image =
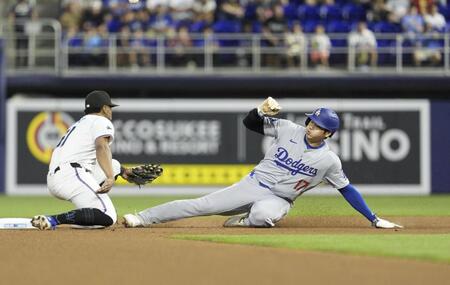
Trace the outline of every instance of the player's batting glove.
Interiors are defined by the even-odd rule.
[[[279,113],[279,112],[282,108],[281,107],[277,101],[271,97],[269,97],[263,101],[258,107],[258,113],[261,115],[273,116]]]
[[[388,229],[403,228],[403,226],[393,223],[387,220],[383,219],[377,217],[373,222],[372,220],[372,226],[376,227],[377,228]]]
[[[145,164],[141,165],[131,168],[122,168],[121,175],[124,179],[131,183],[137,184],[139,186],[144,185],[150,183],[157,178],[163,174],[163,168],[158,164]]]

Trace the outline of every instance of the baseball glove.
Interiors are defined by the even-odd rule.
[[[158,164],[145,164],[141,165],[131,168],[123,169],[121,176],[130,183],[133,183],[140,186],[150,183],[157,178],[163,174],[163,168]]]
[[[273,116],[279,113],[280,110],[282,109],[278,102],[273,98],[271,97],[269,97],[263,101],[258,107],[258,112],[263,115],[272,116]]]

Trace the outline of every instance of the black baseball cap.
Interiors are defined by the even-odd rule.
[[[119,105],[112,103],[110,96],[107,92],[99,90],[96,90],[91,92],[86,96],[85,103],[85,107],[86,109],[93,108],[100,108],[104,106],[104,105],[112,107],[120,106]]]

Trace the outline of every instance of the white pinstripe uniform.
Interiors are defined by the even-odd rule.
[[[305,139],[305,128],[288,120],[264,117],[264,135],[274,137],[274,142],[261,161],[250,174],[235,184],[226,188],[196,199],[174,201],[141,211],[138,215],[146,225],[155,223],[159,223],[188,217],[217,214],[235,214],[249,212],[248,220],[251,226],[272,226],[287,214],[294,200],[303,193],[313,188],[324,180],[338,189],[348,186],[349,182],[342,170],[340,159],[329,148],[325,140],[320,147],[310,147]]]
[[[111,200],[107,194],[99,194],[95,192],[100,188],[99,184],[103,182],[106,177],[99,165],[96,162],[96,153],[95,142],[96,138],[104,136],[110,136],[110,145],[114,138],[114,127],[111,121],[102,116],[90,114],[84,116],[69,128],[65,136],[63,136],[53,152],[47,177],[47,186],[51,194],[60,199],[72,202],[76,208],[97,208],[112,218],[114,223],[117,221],[117,214]],[[117,160],[113,160],[113,168],[115,176],[120,173],[120,164]]]

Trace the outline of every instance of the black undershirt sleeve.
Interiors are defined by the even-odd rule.
[[[251,130],[261,134],[264,135],[264,120],[258,113],[257,108],[254,108],[249,112],[245,118],[244,117],[243,123],[246,127],[247,128]]]

